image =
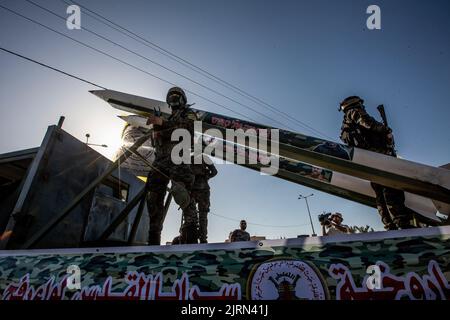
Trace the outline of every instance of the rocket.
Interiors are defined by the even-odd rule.
[[[300,133],[279,129],[279,137],[278,141],[269,141],[273,144],[277,144],[278,153],[273,155],[279,157],[280,162],[277,177],[371,206],[375,206],[374,193],[370,185],[370,181],[405,191],[406,206],[428,219],[437,223],[441,220],[435,214],[450,214],[450,170],[443,168],[438,168],[361,149],[355,148],[318,138],[304,135]],[[162,117],[169,117],[172,112],[165,102],[110,90],[96,90],[91,92],[117,109],[133,113],[134,115],[120,117],[132,126],[148,128],[145,117],[157,111]],[[256,135],[263,129],[278,129],[240,119],[191,108],[202,122],[203,132],[210,132],[212,128],[224,134],[215,138],[224,139],[226,145],[233,145],[235,141],[226,141],[225,134],[227,129],[255,129]],[[257,170],[259,166],[244,164],[248,168]]]

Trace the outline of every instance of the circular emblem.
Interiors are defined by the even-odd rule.
[[[320,274],[314,267],[300,260],[272,260],[260,264],[253,273],[252,277],[250,277],[248,286],[251,300],[325,300],[328,296],[327,288],[325,287]]]

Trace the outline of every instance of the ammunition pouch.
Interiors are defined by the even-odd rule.
[[[344,123],[341,129],[341,140],[348,145],[372,151],[391,154],[390,150],[391,150],[390,146],[394,143],[388,139],[387,134],[384,134],[372,131],[372,130],[361,127],[352,123]]]
[[[344,123],[341,129],[341,135],[340,137],[342,141],[346,144],[350,146],[353,146],[361,148],[366,148],[367,146],[367,142],[365,138],[365,134],[362,132],[358,126],[351,123]]]
[[[176,204],[183,210],[187,207],[188,207],[191,201],[191,199],[190,195],[188,191],[185,187],[184,184],[178,182],[176,183],[172,182],[172,186],[169,190],[170,194],[171,193]]]

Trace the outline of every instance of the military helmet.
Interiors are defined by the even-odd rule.
[[[172,87],[172,88],[168,90],[167,94],[166,99],[167,104],[172,108],[182,108],[186,106],[187,102],[187,100],[185,92],[181,88],[177,87]]]
[[[341,102],[338,110],[341,111],[345,111],[347,108],[352,107],[362,106],[362,105],[364,102],[365,101],[358,96],[350,96],[346,98]]]
[[[334,213],[333,212],[330,216],[330,220],[331,219],[336,216],[340,218],[342,221],[343,219],[343,217],[341,213],[337,212]]]

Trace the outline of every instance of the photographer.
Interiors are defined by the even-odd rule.
[[[350,229],[347,225],[343,225],[342,222],[343,222],[343,218],[341,213],[335,212],[337,213],[321,215],[319,216],[319,220],[322,226],[322,230],[323,236],[329,236],[341,234],[348,234],[350,233]]]

